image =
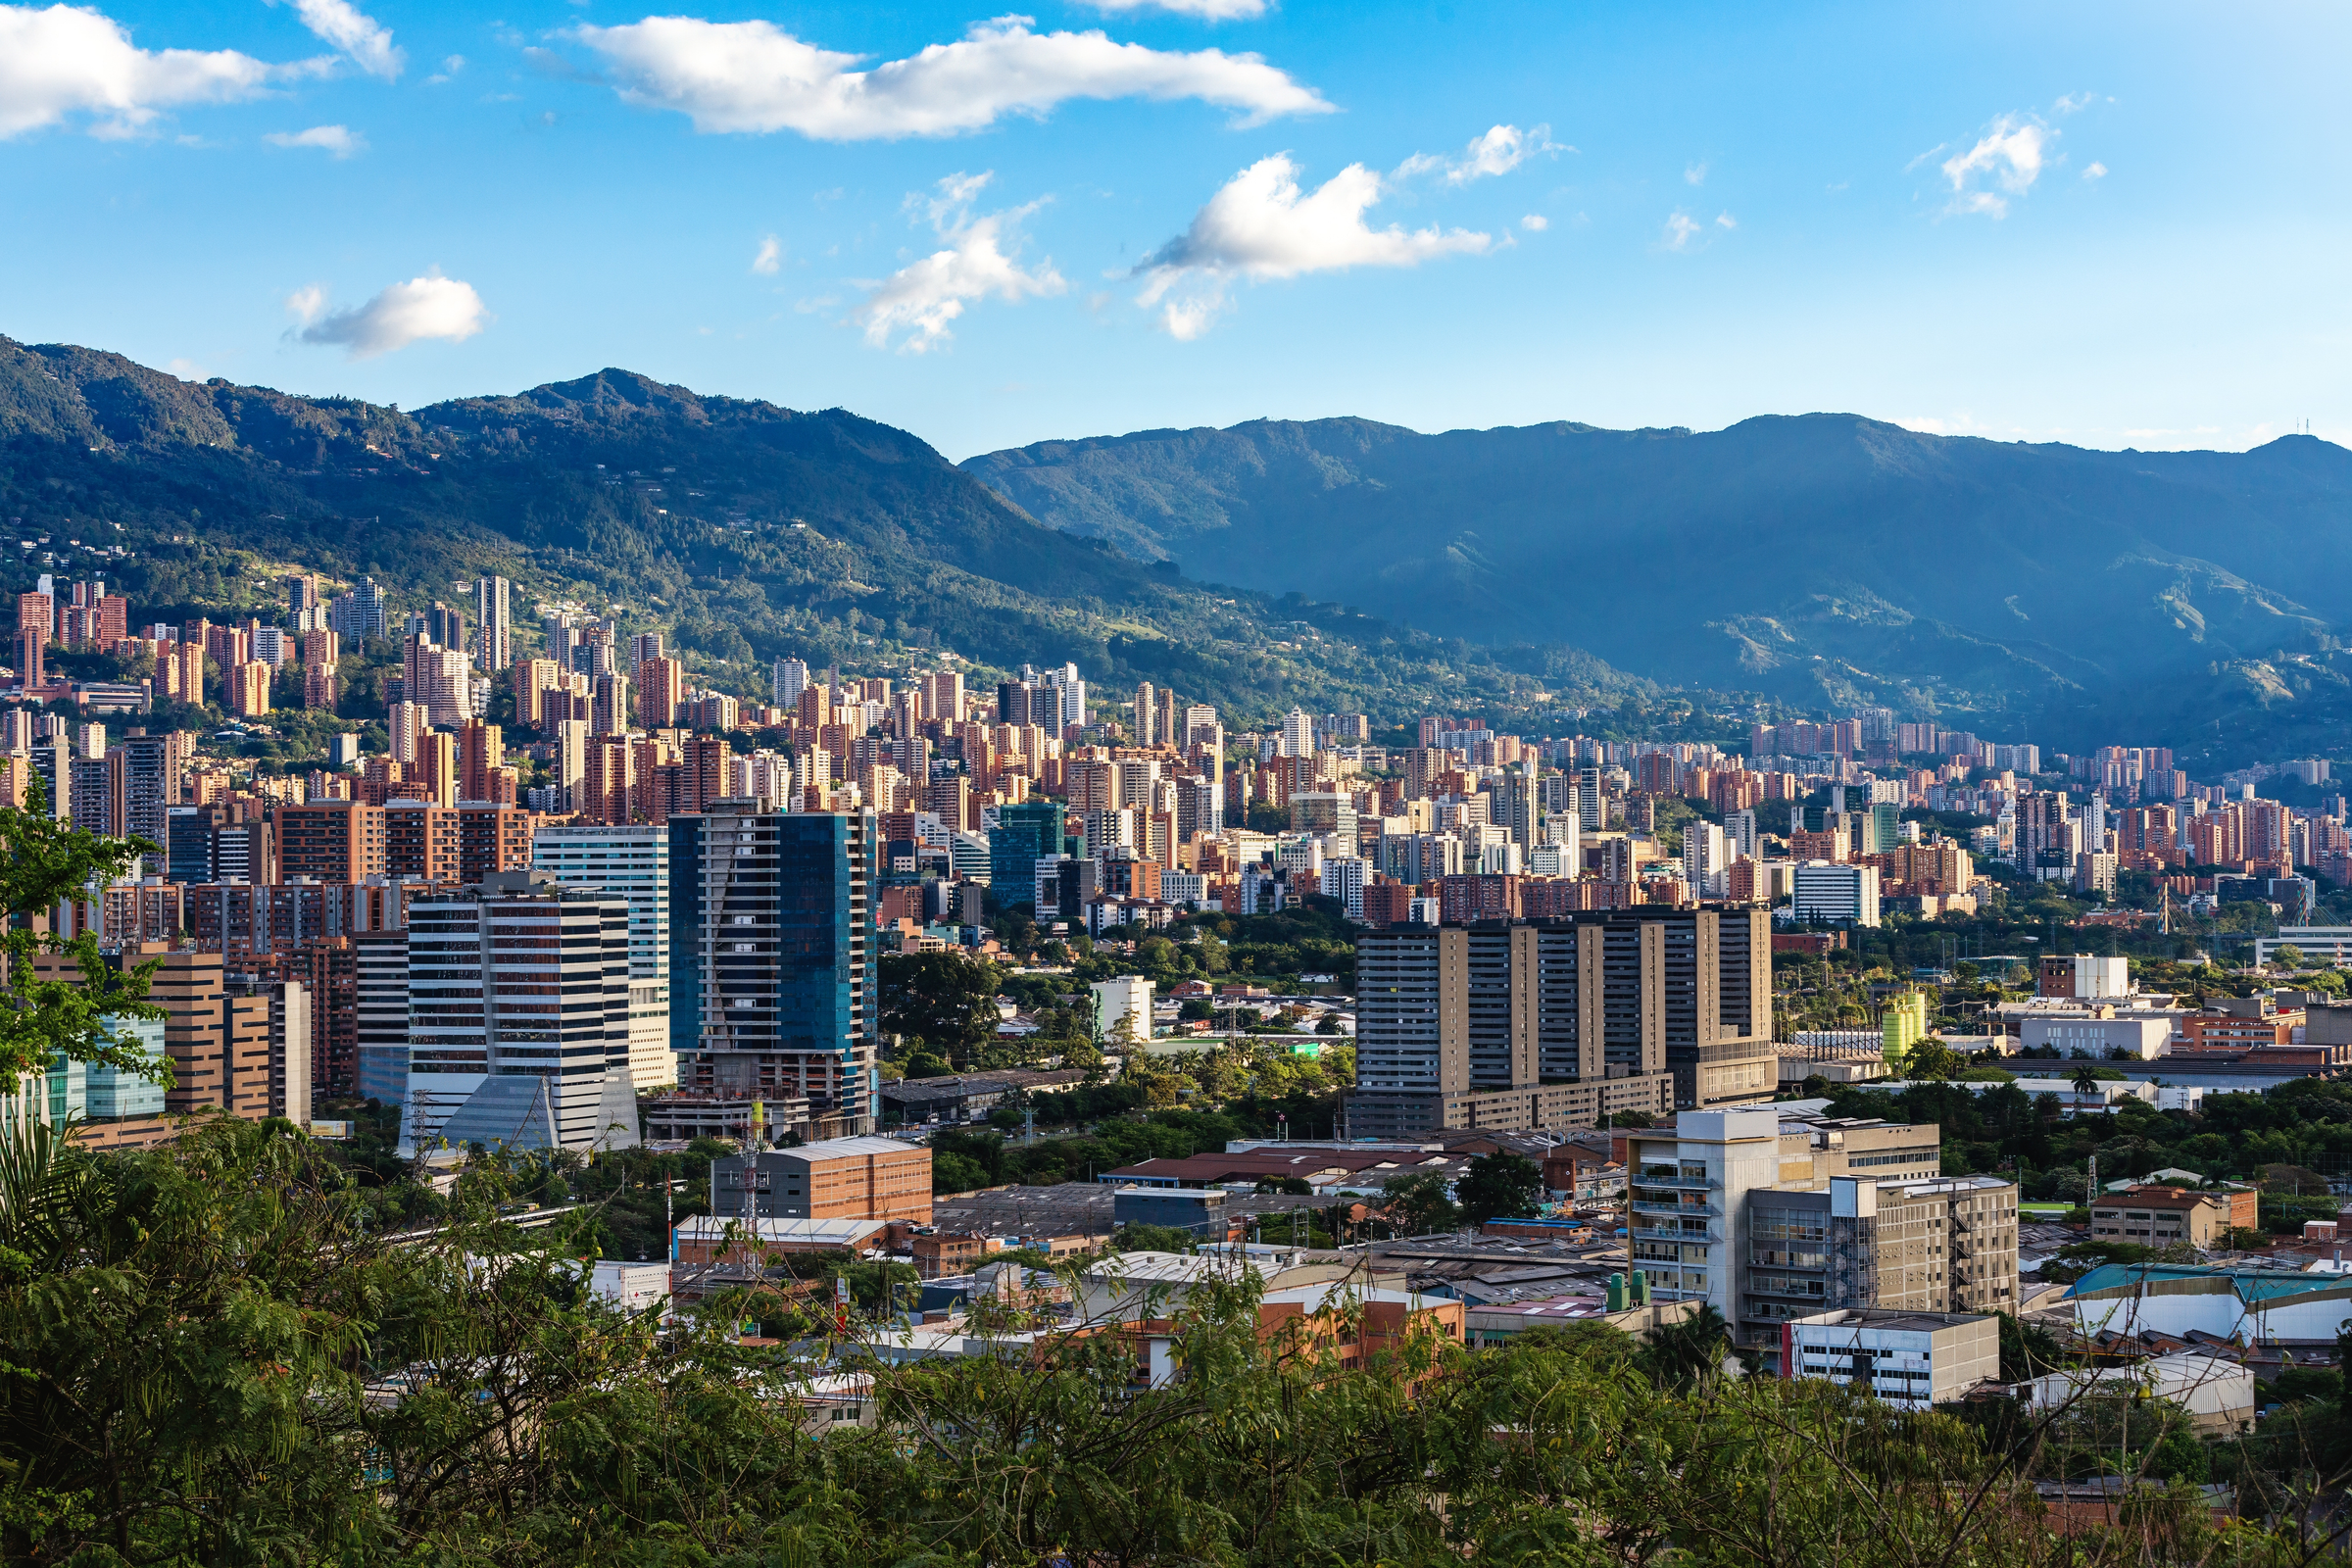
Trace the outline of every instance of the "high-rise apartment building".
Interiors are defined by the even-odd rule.
[[[685,701],[685,674],[682,662],[658,655],[635,665],[638,721],[649,729],[671,727],[677,723]]]
[[[879,890],[879,834],[874,813],[785,813],[762,810],[757,801],[725,800],[706,813],[670,819],[671,1033],[683,1088],[727,1097],[767,1097],[806,1100],[808,1125],[820,1137],[871,1132],[875,1113],[878,965],[872,903]]]
[[[802,694],[809,685],[809,670],[806,662],[796,658],[775,660],[771,672],[771,701],[775,707],[789,710],[797,708]]]
[[[542,873],[495,873],[476,888],[410,904],[408,933],[408,1055],[401,1143],[408,1151],[438,1144],[581,1151],[632,1147],[639,1141],[636,1099],[628,1061],[628,910],[622,899],[562,887]]]
[[[1158,707],[1155,689],[1152,682],[1140,683],[1135,692],[1133,733],[1135,746],[1148,748],[1158,745],[1164,738],[1158,731]]]
[[[1313,719],[1302,710],[1294,708],[1283,719],[1280,732],[1277,755],[1288,758],[1311,757],[1316,749]]]
[[[1655,1113],[1679,1104],[1710,1105],[1767,1099],[1778,1087],[1778,1057],[1772,1053],[1768,910],[1749,907],[1670,908],[1661,906],[1583,913],[1543,922],[1397,927],[1357,938],[1357,1087],[1347,1103],[1350,1128],[1357,1136],[1458,1127],[1529,1128],[1588,1124],[1618,1109]]]
[[[323,884],[354,884],[387,871],[384,808],[351,801],[323,801],[277,808],[274,813],[277,839],[276,851],[281,873],[288,878],[305,877]],[[211,881],[206,875],[182,880]]]
[[[477,579],[475,609],[477,627],[477,667],[486,672],[507,668],[513,657],[510,580],[500,576],[485,576]]]

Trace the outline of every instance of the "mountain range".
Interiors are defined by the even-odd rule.
[[[284,567],[379,578],[403,610],[454,595],[482,571],[514,577],[523,601],[569,602],[666,632],[700,681],[755,695],[775,656],[868,669],[910,667],[953,650],[974,674],[1072,661],[1105,693],[1148,678],[1254,722],[1297,705],[1399,722],[1433,710],[1548,722],[1562,706],[1607,706],[1651,732],[1663,718],[1729,739],[1752,699],[1812,709],[1868,701],[1994,737],[2058,745],[2161,744],[2226,764],[2337,751],[2352,713],[2352,660],[2339,647],[2352,592],[2352,452],[2296,436],[2243,454],[2109,452],[1931,436],[1851,416],[1756,418],[1714,433],[1546,425],[1427,435],[1363,419],[1281,421],[1042,443],[951,464],[918,437],[837,409],[809,412],[699,393],[624,370],[414,410],[173,376],[102,350],[0,341],[0,513],[24,541],[9,576],[106,574],[144,620],[266,609]]]
[[[276,570],[302,566],[342,580],[372,573],[403,611],[461,594],[480,572],[515,578],[523,599],[619,610],[628,630],[663,628],[698,679],[748,694],[764,693],[767,662],[785,654],[863,669],[906,667],[952,650],[986,671],[1073,662],[1106,693],[1148,678],[1253,720],[1301,702],[1384,713],[1571,696],[1612,701],[1652,691],[1567,648],[1470,649],[1296,597],[1205,588],[1094,539],[1046,528],[910,434],[836,409],[811,413],[698,393],[617,368],[510,396],[460,399],[414,411],[172,375],[99,350],[0,340],[0,513],[67,577],[104,571],[145,620],[265,609],[277,601]],[[50,564],[20,548],[17,588]],[[123,563],[92,557],[96,544],[127,546]]]
[[[1470,641],[1569,642],[1625,670],[1667,683],[1750,691],[1804,704],[1879,703],[1953,724],[2082,744],[2326,745],[2344,716],[2347,667],[2336,647],[2352,599],[2352,452],[2301,435],[2240,454],[2114,452],[1929,435],[1850,415],[1753,418],[1714,433],[1557,424],[1426,434],[1359,418],[1279,421],[1049,442],[970,458],[962,466],[1052,528],[1105,540],[1132,556],[1178,561],[1187,576],[1260,589],[1303,588],[1389,620]]]

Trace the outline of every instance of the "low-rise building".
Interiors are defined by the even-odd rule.
[[[2091,1205],[2091,1237],[2158,1248],[2181,1242],[2199,1249],[2227,1246],[2232,1227],[2253,1228],[2259,1224],[2258,1196],[2255,1192],[2195,1192],[2162,1185],[2132,1187],[2121,1193],[2107,1193]]]
[[[2253,1421],[2257,1396],[2255,1372],[2236,1359],[2191,1350],[2157,1356],[2126,1366],[2072,1369],[2034,1379],[2019,1388],[2019,1400],[2037,1412],[2047,1412],[2102,1391],[2165,1400],[2178,1405],[2201,1434],[2237,1432]]]
[[[825,1141],[792,1149],[764,1150],[714,1159],[711,1164],[711,1201],[714,1214],[729,1217],[905,1220],[927,1224],[931,1220],[932,1152],[927,1147],[877,1137],[858,1137]]]
[[[1861,1308],[1828,1311],[1787,1321],[1781,1327],[1781,1376],[1821,1378],[1873,1394],[1885,1403],[1920,1410],[1956,1398],[1977,1384],[1999,1377],[1999,1318],[1988,1314]]]
[[[754,1263],[765,1256],[861,1250],[875,1244],[889,1228],[886,1221],[862,1218],[778,1219],[714,1215],[697,1216],[678,1222],[672,1233],[673,1257],[677,1263],[698,1265]]]

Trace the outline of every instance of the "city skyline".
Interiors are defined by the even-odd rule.
[[[1762,21],[1719,7],[1661,24],[1503,6],[1462,20],[1252,2],[1064,6],[997,22],[954,10],[707,10],[674,19],[545,3],[492,22],[445,9],[305,0],[291,7],[1,9],[0,128],[10,199],[45,216],[42,240],[0,262],[11,337],[104,344],[176,372],[414,405],[624,367],[703,390],[857,412],[915,430],[955,458],[1021,442],[1167,425],[1357,414],[1425,429],[1563,419],[1715,428],[1753,415],[1844,410],[1938,432],[2110,446],[2244,448],[2310,422],[2321,436],[2352,428],[2326,372],[2330,96],[2294,90],[2345,24],[2311,8],[2209,20],[2185,11],[1882,15],[1819,6]]]

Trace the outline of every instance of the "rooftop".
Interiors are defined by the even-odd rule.
[[[1830,1329],[1934,1333],[1942,1329],[1993,1321],[1987,1314],[1956,1313],[1872,1308],[1857,1308],[1833,1311],[1790,1320],[1790,1328],[1823,1330]]]
[[[895,1139],[869,1136],[826,1140],[774,1152],[785,1155],[813,1161],[857,1157],[881,1157],[929,1152],[923,1147]]]

